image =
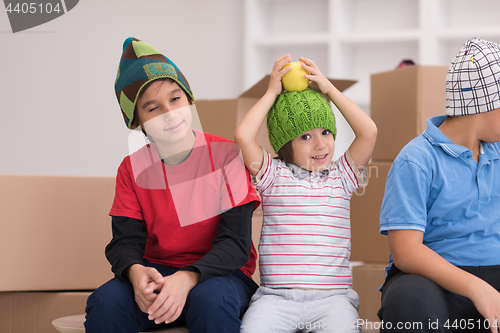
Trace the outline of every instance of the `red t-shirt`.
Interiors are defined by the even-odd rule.
[[[209,252],[216,234],[221,213],[229,209],[254,201],[256,209],[260,203],[249,174],[245,168],[236,146],[232,141],[206,133],[195,131],[196,137],[195,144],[188,158],[180,164],[173,166],[166,165],[160,159],[155,145],[150,143],[124,159],[118,170],[114,202],[110,212],[111,216],[125,216],[145,221],[148,235],[144,258],[150,262],[177,268],[183,267],[194,263]],[[250,278],[255,270],[256,260],[256,252],[252,242],[250,259],[241,270]]]

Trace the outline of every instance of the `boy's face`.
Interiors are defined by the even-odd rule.
[[[137,101],[137,113],[139,124],[154,140],[157,143],[175,143],[186,138],[191,131],[192,116],[189,102],[185,93],[176,82],[169,80],[157,80],[150,84]]]
[[[331,161],[332,160],[335,146],[333,135],[330,131],[323,128],[315,128],[300,135],[296,138],[292,139],[293,157],[293,163],[302,168],[311,171],[321,171],[327,168]]]

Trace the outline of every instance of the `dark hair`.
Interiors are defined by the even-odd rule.
[[[168,78],[159,78],[148,83],[140,90],[139,95],[138,94],[136,101],[140,98],[153,82],[160,81],[168,81],[178,83],[172,79]],[[135,129],[138,125],[138,114],[137,105],[135,105],[133,117],[132,122],[130,128]],[[181,87],[181,90],[186,96],[190,105],[194,103],[192,99]],[[146,134],[144,130],[143,128],[144,135],[145,134]]]
[[[293,163],[293,153],[292,140],[290,140],[283,146],[282,146],[278,152],[278,158],[282,160],[286,163]]]

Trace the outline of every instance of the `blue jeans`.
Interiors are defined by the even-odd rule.
[[[191,333],[204,332],[240,332],[241,319],[248,306],[251,297],[257,288],[257,284],[240,270],[236,270],[231,275],[211,278],[201,282],[192,289],[188,296],[182,314],[179,319],[170,324],[156,324],[147,318],[147,314],[142,312],[135,301],[132,285],[119,279],[115,278],[107,282],[90,295],[87,301],[85,329],[87,333],[95,333],[99,332],[106,333],[136,333],[144,331],[180,326],[187,326]],[[159,265],[144,263],[148,266],[154,267],[164,276],[174,274],[178,269]]]

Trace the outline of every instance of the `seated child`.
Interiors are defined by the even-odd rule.
[[[350,231],[349,202],[354,191],[360,186],[364,186],[360,172],[370,159],[377,135],[376,125],[362,110],[339,91],[321,72],[313,61],[302,57],[302,67],[310,73],[306,78],[316,83],[323,94],[327,95],[340,110],[357,136],[347,151],[337,162],[332,160],[335,146],[336,128],[334,115],[328,100],[317,91],[309,89],[299,92],[282,92],[281,77],[291,69],[282,67],[291,60],[288,54],[277,59],[273,67],[267,92],[246,115],[236,129],[235,140],[240,147],[245,165],[256,178],[263,205],[263,224],[259,248],[261,285],[254,296],[242,322],[241,332],[294,332],[303,328],[319,332],[358,332],[361,328],[357,326],[359,301],[357,293],[351,289],[351,272],[349,264],[350,248]],[[270,142],[279,158],[275,159],[256,142],[257,133],[266,116]]]
[[[251,277],[256,266],[256,253],[251,240],[251,214],[260,201],[253,187],[251,179],[242,162],[235,144],[223,138],[193,129],[194,97],[186,79],[176,65],[150,45],[140,40],[129,38],[125,42],[115,85],[115,90],[127,127],[136,130],[149,143],[125,158],[118,169],[115,198],[111,209],[113,238],[106,248],[106,253],[116,277],[100,287],[87,300],[85,332],[130,333],[185,324],[191,332],[239,332],[242,316],[257,286]]]
[[[464,329],[475,332],[497,332],[500,316],[500,91],[500,45],[475,38],[466,43],[451,63],[446,80],[446,115],[428,118],[426,130],[404,147],[394,161],[387,178],[385,192],[380,215],[380,232],[387,235],[391,254],[385,282],[382,289],[382,302],[378,317],[386,323],[382,332],[392,332],[398,323],[410,323],[406,332],[452,332]]]

